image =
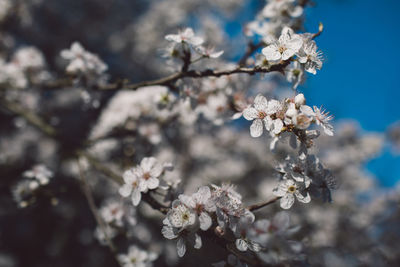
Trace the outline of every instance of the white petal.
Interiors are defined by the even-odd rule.
[[[160,176],[164,169],[162,165],[158,163],[156,163],[150,171],[150,175],[153,177],[158,178]]]
[[[256,110],[260,111],[264,111],[267,107],[268,103],[267,99],[263,96],[259,94],[258,94],[255,99],[254,102],[254,106]]]
[[[180,43],[182,40],[180,36],[178,35],[172,34],[168,34],[170,35],[166,35],[165,38],[166,40],[175,42]]]
[[[273,194],[276,196],[280,197],[284,196],[287,192],[287,188],[286,184],[282,181],[281,181],[276,188],[273,189]]]
[[[272,61],[276,61],[281,59],[281,53],[280,53],[276,44],[272,44],[262,49],[262,54],[265,56],[267,60]]]
[[[195,208],[196,206],[196,204],[192,197],[190,196],[185,195],[181,194],[180,196],[179,194],[179,200],[185,205],[190,208]]]
[[[119,194],[123,196],[123,197],[127,197],[131,194],[132,190],[132,186],[128,184],[125,184],[121,186],[119,190]]]
[[[248,245],[246,241],[242,239],[237,239],[235,243],[236,244],[236,248],[240,251],[245,252],[243,251],[247,251],[248,247]]]
[[[281,198],[280,203],[281,208],[285,209],[289,209],[294,203],[294,195],[289,193],[285,195]]]
[[[179,257],[183,257],[186,251],[186,247],[185,242],[183,238],[179,238],[177,242],[177,252]]]
[[[269,101],[268,100],[267,114],[270,115],[275,113],[279,111],[282,107],[281,103],[278,101],[274,99],[273,99]]]
[[[295,54],[296,53],[299,51],[303,44],[303,40],[299,37],[295,37],[293,38],[289,41],[286,44],[287,48],[293,50]]]
[[[273,133],[278,134],[282,131],[283,125],[283,124],[282,120],[278,119],[277,119],[273,121],[274,129],[273,128]]]
[[[156,178],[149,178],[146,182],[148,189],[153,189],[157,188],[159,184],[159,180]]]
[[[174,233],[173,228],[173,227],[165,225],[164,225],[162,229],[162,234],[165,238],[169,239],[173,239],[177,237],[178,236]]]
[[[134,188],[136,189],[133,189],[132,196],[132,202],[134,206],[136,206],[140,203],[141,197],[141,193],[139,189],[138,188]]]
[[[255,119],[250,127],[250,135],[253,137],[258,137],[262,135],[263,131],[263,124],[261,119]]]
[[[296,191],[295,194],[299,202],[305,203],[309,203],[311,200],[309,193],[307,192],[306,196],[303,196],[300,192]]]
[[[258,112],[255,108],[251,107],[246,108],[243,112],[243,117],[247,120],[252,120],[256,118],[258,118]]]
[[[275,137],[271,140],[270,145],[270,150],[273,151],[275,150],[277,142],[279,139],[278,137]]]
[[[202,212],[199,217],[200,226],[201,230],[205,231],[209,229],[210,228],[212,224],[212,220],[210,216],[205,212]]]
[[[309,116],[315,116],[315,113],[311,107],[307,105],[303,105],[300,107],[300,111],[306,115]]]
[[[202,242],[201,237],[197,234],[195,232],[195,241],[194,248],[196,249],[200,249],[202,246]]]
[[[157,162],[157,159],[153,157],[145,157],[147,158],[143,158],[140,164],[141,169],[142,167],[143,172],[150,172],[153,167]]]

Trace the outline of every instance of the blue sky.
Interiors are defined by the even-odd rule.
[[[346,119],[357,120],[364,132],[378,132],[383,133],[389,125],[400,119],[400,27],[400,0],[314,0],[316,6],[306,8],[306,32],[317,32],[319,21],[324,24],[324,33],[316,39],[317,44],[324,54],[324,66],[315,76],[310,74],[306,83],[298,88],[306,95],[308,103],[318,106],[322,105],[335,116],[335,121]],[[382,155],[367,164],[367,170],[374,174],[382,186],[393,186],[400,178],[400,157],[392,154],[387,144]],[[228,21],[226,29],[232,37],[236,35],[242,34],[240,26],[253,19],[257,10],[257,6],[263,1],[253,0],[248,2],[247,8],[236,17]]]
[[[400,17],[398,13],[400,6],[400,1],[392,0],[319,0],[314,8],[308,8],[306,15],[306,27],[309,32],[315,30],[320,20],[325,25],[325,32],[316,40],[318,45],[324,53],[325,62],[322,70],[315,77],[310,77],[302,89],[312,104],[322,104],[335,115],[336,120],[351,118],[357,120],[365,131],[383,132],[388,125],[400,119],[400,87],[398,81],[400,76],[399,69],[400,56],[399,52],[400,34]],[[370,162],[367,167],[371,172],[375,174],[383,185],[390,186],[400,179],[400,157],[393,156],[387,148],[381,157]]]

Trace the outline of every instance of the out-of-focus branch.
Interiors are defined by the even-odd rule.
[[[274,203],[282,197],[276,197],[274,198],[269,200],[265,202],[260,203],[251,205],[246,208],[250,211],[255,211],[269,205]]]
[[[0,105],[9,111],[24,118],[27,122],[34,126],[49,136],[54,137],[56,136],[56,132],[55,128],[47,123],[40,117],[33,112],[27,110],[22,106],[16,102],[12,102],[1,97],[0,101]]]
[[[87,200],[90,209],[94,216],[97,223],[103,232],[107,245],[112,253],[115,259],[118,263],[120,266],[117,256],[118,251],[111,239],[108,235],[107,230],[107,226],[101,217],[96,207],[92,192],[84,174],[81,164],[77,158],[77,162],[79,170],[79,174],[82,187],[82,190]]]

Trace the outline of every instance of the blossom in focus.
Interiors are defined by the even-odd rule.
[[[322,52],[318,51],[317,52],[317,47],[315,41],[311,40],[307,40],[309,41],[305,41],[302,47],[299,51],[297,55],[298,57],[298,61],[304,65],[306,71],[315,75],[317,68],[319,71],[322,67]]]
[[[124,184],[120,187],[119,192],[123,197],[127,197],[131,195],[132,202],[134,206],[138,205],[141,199],[141,192],[143,191],[144,187],[142,179],[137,175],[137,172],[135,168],[133,168],[124,172],[123,176]]]
[[[181,195],[179,196],[179,200],[188,207],[194,210],[198,216],[201,229],[205,231],[209,229],[212,224],[212,220],[208,212],[215,212],[216,208],[215,204],[211,198],[211,192],[208,186],[204,186],[199,188],[199,190],[191,196]]]
[[[303,45],[303,41],[301,37],[293,32],[294,31],[286,26],[282,31],[282,33],[277,41],[275,40],[266,47],[262,49],[262,53],[268,61],[272,61],[287,60],[296,54]]]
[[[310,196],[308,192],[301,192],[305,189],[308,188],[310,184],[310,180],[305,180],[304,182],[300,182],[290,179],[282,179],[279,183],[277,187],[273,191],[274,195],[281,197],[280,202],[280,206],[284,209],[289,209],[294,203],[296,197],[298,201],[304,203],[309,203],[311,200]]]

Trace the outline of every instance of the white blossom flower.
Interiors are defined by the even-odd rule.
[[[192,210],[180,201],[179,200],[175,200],[172,205],[172,209],[168,212],[167,217],[172,226],[176,228],[185,228],[196,223],[196,215],[193,210]]]
[[[247,120],[254,120],[250,128],[250,133],[252,137],[258,137],[262,135],[263,131],[263,121],[267,130],[273,129],[276,134],[280,132],[283,126],[282,120],[276,119],[271,119],[270,115],[274,114],[274,113],[278,112],[281,107],[280,102],[276,100],[272,100],[268,101],[265,97],[261,95],[257,95],[254,101],[254,107],[250,107],[246,108],[243,112],[243,117]]]
[[[44,67],[45,66],[45,62],[43,54],[36,48],[34,47],[25,47],[17,50],[15,54],[13,56],[12,61],[13,63],[18,65],[19,66],[23,69],[40,69]]]
[[[98,56],[91,53],[85,50],[80,43],[74,42],[69,50],[67,49],[61,51],[61,57],[70,61],[69,65],[67,66],[66,71],[72,73],[79,73],[79,72],[87,74],[94,74],[99,75],[103,73],[107,70],[107,66]]]
[[[219,58],[224,52],[223,50],[217,51],[213,50],[215,49],[213,48],[206,47],[200,46],[196,48],[196,51],[201,55],[208,58]]]
[[[209,214],[216,211],[216,207],[214,202],[211,198],[211,192],[209,186],[204,186],[199,188],[199,190],[191,196],[181,195],[179,196],[179,200],[184,204],[195,211],[198,216],[200,227],[203,231],[208,230],[212,224],[212,220]]]
[[[45,165],[41,164],[37,165],[36,165],[30,170],[25,171],[23,174],[24,177],[29,178],[36,180],[37,181],[31,181],[33,182],[32,187],[35,187],[34,189],[40,185],[45,185],[49,183],[50,178],[54,177],[53,176],[53,172],[48,169]]]
[[[145,188],[143,184],[143,180],[138,175],[138,173],[135,167],[124,172],[123,176],[124,182],[124,184],[120,187],[119,192],[123,197],[127,197],[131,195],[132,202],[134,206],[136,206],[140,203],[141,197],[141,192],[145,190],[142,190]]]
[[[180,30],[178,34],[170,34],[165,36],[165,39],[172,42],[179,43],[185,43],[190,44],[194,46],[198,46],[202,44],[204,42],[203,38],[196,36],[195,35],[193,29],[189,28],[187,28],[182,31],[181,32]]]
[[[178,200],[175,200],[172,204],[172,208],[168,211],[167,216],[163,221],[164,227],[163,225],[162,232],[163,236],[168,239],[177,239],[177,251],[179,257],[183,257],[186,251],[186,243],[192,244],[194,248],[198,249],[202,247],[202,242],[200,236],[195,233],[196,229],[195,225],[196,221],[196,215],[193,210],[192,210]]]
[[[301,192],[310,185],[310,180],[306,180],[302,183],[295,181],[291,179],[282,179],[279,183],[277,188],[273,190],[274,195],[281,197],[280,204],[281,208],[285,209],[289,209],[294,203],[296,197],[299,202],[305,203],[309,203],[311,200],[310,196],[308,192]]]
[[[252,252],[253,251],[257,252],[261,250],[261,246],[259,244],[248,238],[248,232],[251,228],[253,223],[254,223],[255,218],[254,214],[247,210],[245,210],[245,212],[240,218],[238,222],[234,233],[236,237],[237,238],[235,242],[236,248],[240,251],[247,251],[249,248]]]
[[[158,162],[156,158],[152,157],[145,157],[147,158],[143,158],[139,166],[135,169],[136,171],[137,176],[141,179],[142,185],[141,190],[142,192],[146,192],[150,189],[151,190],[157,188],[159,185],[159,181],[158,177],[160,176],[163,171],[163,166],[159,163]]]
[[[334,135],[333,128],[333,127],[330,123],[330,122],[333,118],[333,116],[328,114],[330,113],[325,111],[321,108],[319,108],[315,106],[313,106],[315,114],[315,116],[316,124],[321,126],[324,130],[324,131],[327,135],[332,136]]]
[[[304,80],[304,73],[302,65],[297,61],[294,61],[285,68],[285,75],[288,82],[293,83],[293,89],[296,89],[300,83],[302,83]]]
[[[268,18],[274,18],[282,16],[284,14],[296,18],[302,15],[303,13],[303,8],[299,5],[297,5],[295,0],[270,0],[264,8],[261,13],[263,17]]]
[[[282,33],[278,40],[276,40],[270,44],[266,47],[262,49],[262,53],[268,61],[272,61],[287,60],[296,54],[302,46],[303,42],[302,38],[298,35],[293,32],[290,28],[286,27],[282,30]]]
[[[241,199],[241,195],[235,191],[233,185],[226,184],[222,184],[221,188],[215,185],[212,185],[213,190],[212,194],[212,198],[215,203],[216,207],[217,222],[221,228],[225,229],[227,226],[234,231],[240,218],[245,212]]]
[[[317,47],[315,41],[311,40],[308,40],[308,41],[304,43],[302,47],[299,51],[297,55],[298,57],[298,61],[303,64],[304,64],[305,68],[306,71],[315,75],[317,68],[319,71],[322,67],[322,52],[318,51],[317,52]]]
[[[122,226],[122,219],[124,215],[124,211],[122,202],[117,201],[112,201],[105,204],[105,205],[100,208],[99,212],[105,223],[110,224],[114,224],[118,226]]]
[[[118,254],[117,257],[118,260],[123,267],[148,267],[152,266],[152,262],[156,260],[158,256],[156,253],[143,250],[134,245],[133,245],[129,247],[128,252],[127,254]]]

